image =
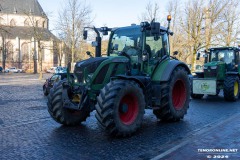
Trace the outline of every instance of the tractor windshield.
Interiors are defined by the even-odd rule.
[[[210,53],[210,62],[213,61],[221,61],[226,63],[227,64],[231,64],[229,63],[234,62],[234,51],[232,50],[227,49],[225,50],[212,50]]]
[[[128,54],[135,55],[137,55],[141,47],[140,48],[140,44],[141,34],[140,27],[135,26],[133,27],[128,27],[116,29],[112,35],[111,34],[109,46],[109,51],[108,51],[111,56],[115,55],[122,51],[128,50]],[[130,50],[129,49],[129,48],[135,48]]]

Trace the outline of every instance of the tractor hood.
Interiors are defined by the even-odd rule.
[[[204,64],[204,77],[207,78],[216,78],[218,80],[223,80],[225,77],[225,69],[226,67],[224,62],[220,61],[214,61]]]
[[[204,67],[209,67],[221,65],[226,63],[219,61],[213,61],[205,64],[204,63]]]
[[[80,61],[75,64],[74,73],[77,77],[79,82],[83,82],[84,72],[85,71],[87,71],[89,73],[93,73],[102,62],[108,58],[104,57],[97,57],[95,58],[90,58],[86,60]]]
[[[118,64],[120,63],[125,64],[129,62],[129,59],[124,56],[112,56],[114,57],[108,56],[110,57],[101,57],[89,58],[89,59],[77,62],[74,69],[74,73],[77,77],[79,83],[86,81],[87,79],[96,79],[100,81],[102,81],[102,80],[107,73],[109,67],[112,63],[116,63]],[[87,81],[89,82],[91,80]],[[96,83],[95,81],[94,83]]]

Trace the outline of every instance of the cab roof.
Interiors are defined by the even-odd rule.
[[[121,30],[134,29],[139,29],[142,27],[139,25],[132,25],[132,26],[118,27],[113,28],[112,31]],[[162,26],[160,26],[160,31],[165,32],[167,32],[167,28],[166,28]],[[168,32],[171,32],[169,29]]]
[[[240,48],[236,47],[216,47],[208,49],[211,50],[224,50],[228,49],[231,50],[235,50],[240,51]]]

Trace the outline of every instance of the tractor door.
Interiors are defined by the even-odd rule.
[[[227,67],[227,71],[237,71],[237,69],[235,67],[236,61],[236,57],[235,53],[237,53],[233,50],[226,50],[225,53],[224,58],[224,62],[225,62]]]
[[[240,52],[238,50],[236,53],[236,63],[235,61],[236,66],[238,69],[238,74],[240,74]]]
[[[168,35],[166,34],[161,35],[157,37],[156,36],[152,36],[151,34],[147,32],[146,36],[145,47],[145,52],[147,52],[148,56],[148,58],[146,62],[145,60],[143,71],[144,69],[144,72],[150,75],[151,75],[155,67],[155,66],[160,59],[165,55],[169,55],[169,48]]]

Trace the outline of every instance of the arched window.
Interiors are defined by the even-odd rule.
[[[6,60],[9,61],[13,61],[14,60],[13,53],[13,45],[10,41],[6,43]],[[16,61],[16,58],[15,59]]]
[[[23,63],[25,61],[27,61],[29,60],[29,47],[28,43],[23,43],[21,46],[21,51]]]
[[[26,19],[24,22],[24,26],[30,26],[30,22],[29,19]]]
[[[1,16],[0,18],[0,25],[3,25],[4,24],[4,20]]]
[[[10,26],[16,26],[16,23],[14,19],[13,18],[10,22]]]
[[[36,27],[39,27],[39,20],[37,20],[36,23]]]
[[[45,28],[45,23],[47,22],[43,21],[42,26],[42,28]]]

